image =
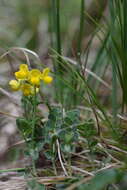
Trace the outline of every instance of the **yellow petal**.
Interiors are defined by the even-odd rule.
[[[26,64],[21,64],[20,66],[20,70],[23,70],[28,71],[28,65]]]
[[[33,85],[38,85],[36,86],[40,85],[41,72],[37,69],[34,69],[29,72],[29,77],[28,78],[29,82]]]
[[[15,72],[15,76],[17,80],[18,79],[26,80],[28,76],[28,72],[22,71],[17,71],[19,72]]]
[[[30,84],[25,83],[24,85],[23,83],[21,89],[24,95],[27,96],[31,95],[32,87]]]
[[[40,78],[38,77],[31,77],[30,82],[31,84],[39,86],[40,84]]]
[[[44,69],[41,76],[42,77],[42,81],[44,77],[48,76],[48,75],[50,71],[50,67],[49,69],[48,67]]]
[[[16,72],[15,71],[15,75],[16,79],[19,79],[26,80],[28,77],[29,72],[28,67],[26,64],[21,64],[20,66],[20,70]]]
[[[51,83],[53,79],[51,76],[45,76],[43,79],[43,81],[47,84]]]
[[[11,85],[12,90],[17,91],[20,89],[20,82],[16,80],[11,80],[9,83],[10,87]]]
[[[29,73],[29,77],[35,76],[36,77],[40,77],[41,76],[41,72],[37,69],[32,69]]]
[[[34,95],[35,94],[35,90],[33,86],[27,83],[26,83],[22,84],[22,85],[21,89],[23,93],[25,96]],[[36,93],[40,92],[39,91],[39,88],[36,88]]]

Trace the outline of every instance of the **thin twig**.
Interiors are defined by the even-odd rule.
[[[97,173],[104,170],[111,168],[113,168],[119,165],[117,164],[119,163],[113,163],[115,164],[110,164],[96,171],[95,173]]]
[[[58,155],[61,166],[66,176],[68,176],[68,174],[66,170],[62,161],[60,150],[60,145],[58,139],[56,140],[58,151]]]
[[[80,153],[71,153],[71,154],[81,158],[85,160],[86,160],[90,161],[88,157],[86,156],[81,155]],[[102,162],[98,160],[93,159],[95,160],[92,161],[98,164],[100,164]]]
[[[92,76],[106,87],[110,90],[112,89],[110,85],[98,76],[93,72],[87,68],[85,68],[85,70],[88,74]],[[75,61],[67,57],[63,56],[61,56],[63,59],[74,65],[75,65],[79,64]],[[84,68],[83,67],[83,69],[84,69]]]
[[[72,190],[76,188],[77,187],[78,187],[83,184],[89,181],[90,179],[91,181],[91,176],[87,176],[89,177],[86,177],[78,182],[72,184],[64,190]]]
[[[103,144],[98,143],[98,146],[102,148],[103,148],[103,150],[110,158],[118,163],[122,163],[122,162],[112,156],[102,145]]]
[[[0,115],[3,115],[14,118],[18,118],[20,117],[9,113],[0,111]]]
[[[93,176],[95,175],[91,172],[89,172],[87,171],[82,169],[75,166],[70,166],[73,170],[78,171],[87,175]],[[67,165],[67,164],[66,163],[66,165]]]
[[[14,96],[6,90],[1,87],[0,88],[0,92],[4,95],[8,97],[15,105],[19,107],[20,106],[18,98]]]
[[[112,145],[108,145],[109,147],[117,151],[127,154],[127,151],[121,149]]]

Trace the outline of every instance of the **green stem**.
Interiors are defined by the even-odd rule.
[[[78,62],[77,66],[77,70],[81,71],[82,69],[81,54],[82,41],[83,37],[84,25],[84,19],[85,13],[84,15],[85,7],[85,0],[81,0],[81,4],[80,17],[80,24],[79,33],[77,47],[77,62]],[[72,97],[73,103],[73,105],[76,105],[78,101],[78,99],[77,95],[73,95]],[[78,86],[77,81],[75,81],[75,79],[72,78],[72,85],[73,85],[76,90]]]
[[[12,168],[10,169],[6,169],[0,170],[0,173],[9,172],[14,172],[14,171],[18,172],[25,171],[27,169],[25,168]]]
[[[72,172],[71,163],[71,154],[68,154],[68,159],[69,171],[69,176],[72,176]]]
[[[56,0],[56,32],[57,46],[57,51],[60,56],[61,54],[61,41],[60,28],[60,0]]]
[[[56,34],[56,26],[55,28],[56,24],[55,11],[55,6],[56,8],[55,3],[55,1],[53,0],[49,3],[49,9],[48,13],[49,15],[48,14],[49,18],[48,16],[49,20],[48,18],[49,22],[49,30],[51,35],[50,36],[51,47],[54,49],[56,49],[56,41],[54,35],[55,32]],[[54,71],[55,69],[55,64],[54,66]]]
[[[85,0],[81,0],[81,4],[80,17],[80,28],[79,32],[78,45],[77,54],[78,60],[80,60],[81,52],[81,45],[83,36],[84,26],[84,21],[85,13],[84,15],[85,7]]]
[[[127,11],[126,13],[127,1],[125,0],[123,0],[123,13],[124,23],[123,28],[124,26],[124,46],[125,52],[125,56],[127,56]]]
[[[60,23],[60,0],[52,0],[51,2],[52,12],[52,16],[51,21],[52,21],[51,25],[52,29],[52,32],[55,33],[55,37],[54,39],[52,34],[52,38],[53,46],[57,52],[58,53],[57,58],[54,62],[54,70],[57,76],[63,76],[63,69],[64,71],[62,64],[61,65],[62,60],[61,57],[62,53],[61,46],[61,40]],[[57,102],[59,100],[62,104],[63,100],[63,88],[60,86],[62,86],[59,80],[56,77],[55,82],[55,86],[57,94],[56,93],[56,98]],[[58,89],[60,90],[57,90]]]
[[[116,67],[113,63],[112,65],[112,88],[113,86],[112,91],[112,106],[113,120],[113,124],[116,125],[117,121],[117,104],[118,106],[117,101],[117,80],[116,71]]]
[[[36,109],[37,103],[37,99],[36,88],[34,85],[34,96],[33,109],[33,114],[32,115],[33,119],[32,117],[33,122],[33,126],[32,130],[33,128],[32,135],[32,140],[34,140],[35,124],[36,124],[36,111],[37,107]]]
[[[57,72],[56,70],[57,74],[59,74],[61,76],[63,75],[63,71],[64,69],[61,63],[62,61],[61,54],[62,56],[61,43],[61,38],[60,23],[60,0],[56,0],[56,37],[57,51],[58,55],[57,60]],[[60,96],[61,97],[62,97],[61,95],[62,91],[61,89]]]
[[[32,117],[33,115],[32,122],[32,148],[33,152],[35,148],[34,145],[34,137],[35,133],[36,121],[36,109],[37,103],[36,105],[37,96],[36,92],[36,88],[34,85],[34,97],[33,108],[33,112]],[[32,166],[33,172],[36,176],[37,175],[36,172],[35,160],[32,158]]]
[[[61,57],[62,53],[61,46],[61,38],[60,23],[60,0],[56,0],[56,36],[57,48],[57,52],[58,54],[56,67],[57,71],[56,69],[56,74],[61,75],[59,76],[63,77],[63,73],[64,69],[63,65],[60,63],[62,63],[62,59]],[[59,92],[58,96],[61,103],[63,106],[63,95],[64,91],[63,84],[62,85],[60,81],[56,81],[57,85],[56,83],[57,88],[59,88]]]
[[[52,160],[53,167],[55,175],[57,176],[57,171],[55,163],[55,156],[54,157]],[[54,147],[52,147],[53,149],[53,154],[55,155],[55,144],[51,145]]]

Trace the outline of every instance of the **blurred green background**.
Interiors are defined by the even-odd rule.
[[[6,48],[14,46],[26,47],[31,49],[34,50],[38,51],[43,54],[44,50],[49,47],[50,36],[51,28],[52,12],[52,5],[53,1],[51,0],[50,1],[44,0],[24,0],[20,1],[14,0],[1,0],[0,3],[0,44],[1,48]],[[67,42],[72,34],[70,31],[71,30],[76,27],[76,22],[78,18],[79,20],[80,6],[80,1],[70,0],[68,1],[61,1],[60,14],[61,12],[61,25],[62,37],[63,41],[68,38]],[[43,51],[42,46],[44,49]],[[66,32],[66,37],[65,35]]]

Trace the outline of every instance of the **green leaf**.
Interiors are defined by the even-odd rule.
[[[64,152],[68,152],[66,153],[72,152],[71,147],[72,146],[68,145],[65,144],[63,148],[64,148]]]
[[[28,187],[32,190],[45,190],[45,186],[44,185],[39,183],[35,180],[32,180],[27,183]]]
[[[103,190],[103,187],[104,189],[107,185],[120,181],[123,175],[122,173],[117,171],[118,170],[112,169],[108,169],[110,170],[106,170],[97,174],[96,175],[90,182],[91,183],[80,186],[79,190],[84,190],[85,187],[85,190]]]
[[[24,118],[18,118],[17,120],[16,118],[16,123],[18,128],[23,134],[24,136],[25,134],[26,138],[30,135],[28,134],[31,134],[32,131],[31,124],[29,121]]]
[[[62,123],[62,120],[63,116],[62,109],[59,107],[52,106],[51,108],[50,106],[50,110],[48,118],[48,122],[45,123],[45,131],[51,131],[52,129],[52,131],[57,128],[61,128],[60,127]]]
[[[65,121],[69,124],[70,123],[71,124],[75,124],[79,123],[79,118],[80,114],[79,110],[75,109],[73,110],[67,111],[66,114]]]
[[[24,128],[28,128],[29,126],[29,122],[24,118],[18,118],[16,121],[16,123],[20,130]]]
[[[86,138],[92,137],[97,134],[96,133],[96,132],[93,120],[89,119],[91,120],[89,120],[82,124],[78,126],[78,130],[81,136],[85,137]]]
[[[65,134],[65,141],[67,144],[71,143],[73,138],[73,134],[72,133],[69,133]]]
[[[31,156],[33,160],[37,160],[39,156],[39,151],[35,149],[36,150],[31,149],[30,151],[29,149],[30,156]]]
[[[44,153],[47,159],[52,160],[54,158],[54,154],[53,154],[52,150],[52,149],[45,152]]]
[[[43,133],[43,137],[44,139],[45,145],[47,145],[51,148],[47,150],[46,149],[45,154],[48,159],[52,159],[54,157],[55,153],[53,150],[53,146],[52,145],[56,143],[56,139],[59,139],[61,145],[61,149],[63,152],[68,154],[68,152],[73,151],[74,151],[75,143],[76,142],[78,141],[78,137],[77,124],[79,124],[79,118],[80,114],[79,110],[73,109],[75,110],[70,110],[66,112],[63,113],[62,109],[63,108],[59,107],[51,106],[53,107],[49,107],[49,115],[48,120],[44,125],[43,130],[42,128]]]

